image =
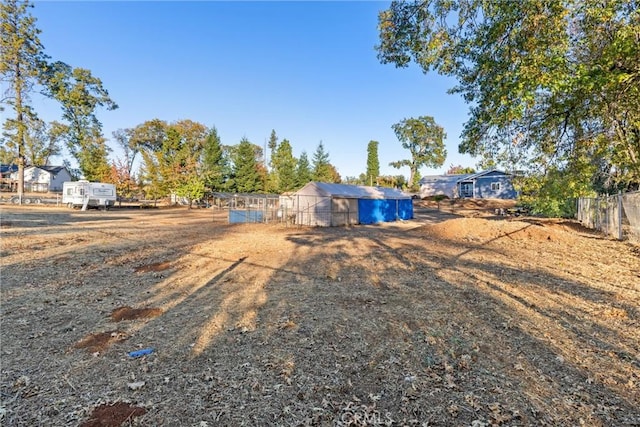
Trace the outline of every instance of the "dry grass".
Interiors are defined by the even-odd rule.
[[[475,425],[568,425],[640,425],[640,250],[636,246],[603,238],[571,222],[491,217],[493,206],[463,206],[446,212],[422,202],[416,221],[382,225],[324,229],[226,224],[224,215],[207,210],[79,212],[60,209],[5,207],[1,211],[2,261],[2,383],[2,425],[15,426],[93,424],[97,413],[114,425],[176,426],[251,425]],[[134,360],[127,352],[153,347],[154,353]],[[106,409],[128,407],[125,421]]]

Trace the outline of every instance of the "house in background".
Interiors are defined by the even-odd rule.
[[[72,176],[66,167],[62,166],[30,166],[25,168],[24,175],[24,184],[25,192],[55,192],[62,191],[64,182],[68,181],[72,181]],[[17,182],[17,172],[11,174],[11,178]]]
[[[426,176],[420,180],[420,197],[424,198],[439,195],[443,195],[450,198],[482,198],[515,199],[518,194],[513,186],[512,181],[513,176],[502,171],[493,169],[473,174]]]
[[[18,165],[14,164],[0,164],[0,191],[17,191],[17,183],[10,176],[18,171]]]

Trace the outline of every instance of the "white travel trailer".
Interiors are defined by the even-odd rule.
[[[116,193],[115,185],[108,183],[91,182],[84,180],[79,181],[63,182],[63,190],[62,203],[70,207],[82,207],[83,211],[90,207],[95,207],[107,209],[115,204],[117,198]]]

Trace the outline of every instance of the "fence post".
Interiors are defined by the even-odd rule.
[[[618,217],[618,240],[623,240],[623,233],[622,220],[623,216],[622,215],[623,211],[622,200],[622,193],[623,192],[619,191],[617,199]]]

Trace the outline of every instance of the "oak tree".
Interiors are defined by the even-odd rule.
[[[408,149],[412,158],[391,162],[390,166],[397,168],[408,166],[410,170],[409,185],[414,189],[418,187],[419,175],[419,169],[424,166],[436,168],[442,165],[446,158],[446,150],[444,144],[444,140],[446,136],[443,128],[436,123],[433,117],[427,116],[419,116],[421,117],[405,119],[393,125],[392,127],[403,148]]]

